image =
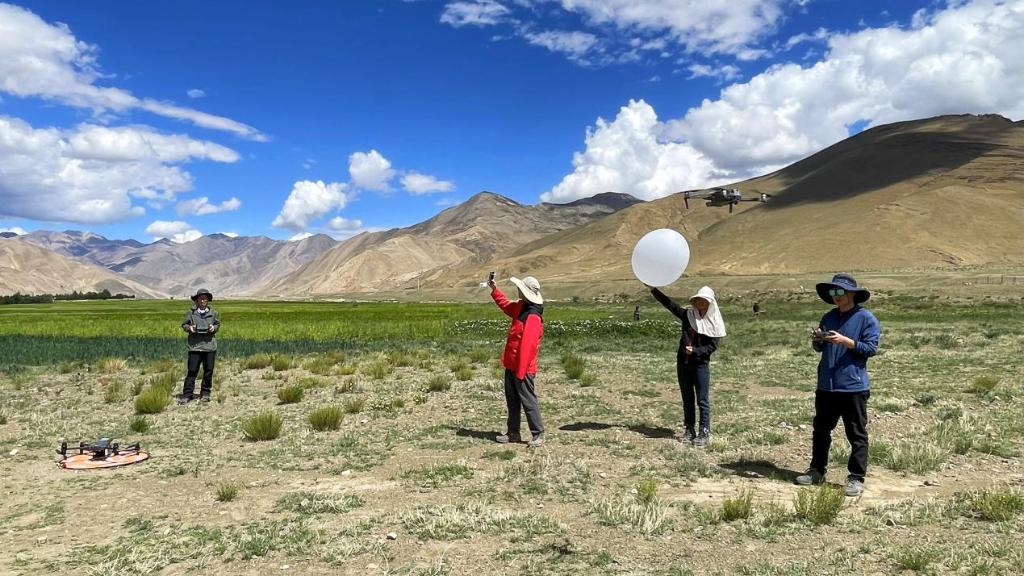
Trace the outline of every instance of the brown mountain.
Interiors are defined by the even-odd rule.
[[[180,245],[164,239],[147,245],[133,240],[110,240],[91,232],[69,231],[61,232],[38,231],[17,237],[21,241],[31,243],[87,264],[97,265],[158,291],[181,296],[204,286],[219,295],[238,295],[248,293],[254,288],[293,271],[338,242],[323,234],[292,242],[271,239],[263,236],[251,237],[232,237],[222,234],[212,234]]]
[[[390,289],[436,280],[447,267],[457,263],[467,266],[491,261],[499,254],[526,243],[603,217],[642,202],[626,194],[606,193],[568,204],[523,205],[505,197],[489,192],[481,192],[466,201],[414,226],[380,232],[360,234],[326,251],[294,273],[268,284],[257,291],[262,295],[302,295]]]
[[[108,290],[112,293],[132,294],[146,298],[166,298],[166,294],[148,288],[128,279],[119,277],[103,268],[84,264],[33,244],[3,237],[0,241],[0,294],[7,295],[17,293],[28,294],[84,292]]]
[[[551,282],[633,279],[629,261],[633,245],[648,231],[666,226],[681,231],[691,244],[691,262],[687,274],[752,274],[1021,263],[1024,240],[1024,122],[1012,122],[999,116],[962,115],[891,124],[867,130],[792,165],[765,176],[730,185],[748,194],[769,193],[775,196],[766,203],[740,204],[733,213],[692,200],[686,210],[681,194],[633,206],[602,219],[531,242],[503,254],[492,263],[455,267],[437,286],[473,285],[490,269],[502,270],[502,275],[532,274]]]

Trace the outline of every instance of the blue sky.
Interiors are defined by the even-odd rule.
[[[27,2],[0,5],[0,229],[88,229],[112,238],[185,240],[216,232],[288,238],[320,231],[344,238],[360,231],[410,225],[486,189],[525,203],[563,202],[610,190],[652,199],[680,190],[744,179],[786,165],[867,126],[946,113],[1000,113],[1018,121],[1024,113],[1024,2],[1017,0],[854,2],[842,0],[491,0],[439,1],[370,0],[338,2],[261,2],[105,3]]]

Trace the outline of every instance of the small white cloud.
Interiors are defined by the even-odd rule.
[[[273,221],[272,226],[299,232],[305,230],[311,222],[319,218],[331,210],[344,208],[349,198],[345,191],[345,184],[339,183],[332,183],[326,184],[322,181],[300,181],[295,183],[281,211]]]
[[[598,43],[597,37],[590,33],[575,31],[549,30],[538,33],[523,31],[522,36],[531,44],[544,47],[551,51],[564,53],[572,60],[581,58]]]
[[[201,98],[205,96],[205,92],[200,89],[191,89],[186,92],[188,97],[194,99]]]
[[[783,48],[788,51],[800,43],[811,41],[827,41],[829,34],[825,28],[819,28],[812,34],[800,33],[789,38]]]
[[[288,242],[300,241],[314,236],[314,234],[307,232],[302,232],[296,234],[289,238]]]
[[[687,79],[692,79],[702,77],[708,77],[715,78],[721,81],[733,80],[740,76],[740,69],[733,65],[721,65],[714,67],[708,65],[698,64],[693,64],[687,68],[691,73]]]
[[[357,151],[349,156],[349,170],[352,184],[359,188],[387,193],[391,189],[389,182],[397,175],[390,162],[374,149],[367,153]]]
[[[0,228],[0,233],[8,232],[13,233],[17,235],[24,235],[28,233],[25,230],[17,226],[7,228]]]
[[[662,80],[661,79],[660,75],[655,75],[649,79],[649,82],[654,83],[660,82]]]
[[[351,232],[361,230],[363,227],[363,222],[358,219],[349,219],[337,216],[328,221],[328,228],[334,231],[343,232]]]
[[[302,166],[305,169],[309,169],[313,167],[313,166],[317,164],[317,161],[313,159],[309,158],[308,158],[303,161]]]
[[[202,236],[201,232],[191,228],[191,225],[183,221],[154,221],[145,229],[145,233],[151,236],[156,240],[167,238],[173,242],[180,244],[196,240]]]
[[[176,211],[179,216],[190,214],[198,216],[228,211],[234,211],[240,209],[241,203],[238,199],[233,197],[221,203],[220,205],[210,204],[207,197],[199,197],[199,198],[183,201],[177,204]]]
[[[465,25],[486,26],[495,25],[501,22],[511,12],[504,5],[492,0],[477,0],[473,1],[467,1],[451,2],[447,4],[440,18],[441,22],[457,28]]]
[[[405,190],[413,194],[417,195],[435,192],[449,192],[454,191],[456,187],[453,182],[449,181],[437,180],[434,176],[415,172],[410,172],[401,177],[401,182]]]

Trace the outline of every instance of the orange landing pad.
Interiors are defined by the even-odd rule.
[[[69,456],[57,463],[61,467],[67,469],[79,470],[117,467],[124,466],[144,461],[149,458],[149,454],[145,452],[131,452],[122,454],[110,456],[104,459],[98,460],[94,459],[91,454],[81,454]]]

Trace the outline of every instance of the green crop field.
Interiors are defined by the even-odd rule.
[[[505,420],[499,357],[509,320],[489,304],[216,301],[223,322],[212,403],[177,406],[166,395],[180,391],[185,364],[184,302],[82,302],[0,306],[0,523],[6,544],[0,551],[0,573],[391,574],[635,574],[804,575],[868,573],[1024,574],[1024,369],[1024,305],[1018,297],[878,296],[868,303],[884,327],[880,354],[871,360],[870,467],[864,496],[854,500],[792,485],[809,456],[816,358],[806,334],[828,308],[811,293],[782,293],[759,298],[763,313],[753,319],[747,299],[721,298],[728,332],[711,364],[713,439],[704,451],[675,441],[681,413],[674,364],[679,324],[649,297],[612,303],[549,302],[537,384],[549,441],[540,449],[493,443]],[[142,443],[151,460],[118,470],[76,473],[54,467],[56,445],[101,437]],[[847,447],[840,424],[834,434],[829,480],[833,486],[844,479]],[[642,305],[643,322],[631,321],[636,304]]]

